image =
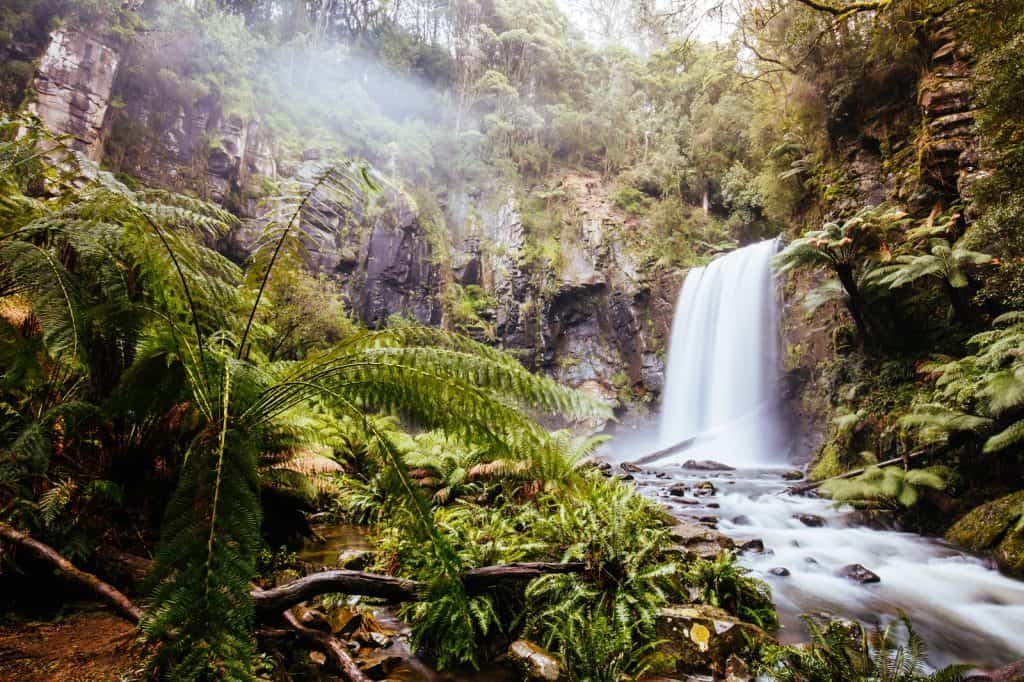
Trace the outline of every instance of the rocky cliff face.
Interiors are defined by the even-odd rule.
[[[71,28],[60,28],[51,34],[49,44],[41,59],[32,85],[35,95],[29,106],[29,110],[37,113],[49,128],[71,136],[72,146],[94,161],[99,161],[103,157],[105,126],[114,82],[121,54],[101,39]]]
[[[867,207],[889,202],[919,216],[960,203],[964,206],[962,230],[975,218],[971,204],[971,185],[986,173],[973,125],[976,112],[972,99],[972,57],[970,48],[959,41],[949,27],[939,27],[926,38],[926,67],[922,70],[895,67],[857,93],[860,102],[842,109],[841,121],[832,123],[831,137],[843,174],[834,187],[835,199],[824,209],[831,218]],[[840,304],[824,305],[809,317],[802,303],[806,293],[822,283],[826,274],[802,272],[790,277],[784,288],[787,379],[788,397],[803,438],[799,450],[809,456],[820,451],[831,431],[835,435],[833,418],[842,407],[854,404],[871,389],[856,381],[845,360],[854,361],[850,337],[842,331],[850,319]],[[898,424],[869,414],[852,435],[860,449],[895,452],[899,434]]]
[[[423,218],[412,199],[398,191],[386,191],[384,201],[352,211],[321,201],[303,215],[303,228],[310,237],[309,268],[334,280],[349,302],[352,314],[371,328],[385,326],[394,315],[429,325],[451,325],[446,308],[454,291],[477,286],[493,304],[479,313],[491,333],[474,333],[515,353],[527,365],[610,401],[639,408],[657,398],[662,388],[666,342],[680,276],[648,277],[628,249],[628,232],[640,228],[628,216],[614,207],[599,177],[569,172],[561,181],[564,213],[558,242],[560,255],[554,263],[529,257],[532,236],[524,226],[513,194],[508,188],[494,188],[488,196],[442,196],[444,226]],[[244,218],[242,226],[222,244],[227,253],[240,261],[248,255],[264,220],[261,197],[268,193],[264,186],[308,173],[324,152],[314,147],[290,158],[261,129],[260,122],[229,109],[215,92],[197,102],[175,97],[167,84],[138,78],[130,63],[150,59],[165,46],[142,44],[123,56],[94,37],[70,29],[55,32],[36,76],[38,96],[33,105],[53,130],[73,134],[77,144],[92,158],[154,186],[190,191],[228,207]],[[116,116],[109,116],[111,98],[116,95],[124,102]],[[127,62],[123,76],[114,83],[119,61]]]
[[[569,205],[569,215],[562,221],[559,262],[549,265],[527,265],[522,257],[528,243],[520,217],[511,202],[502,205],[488,222],[487,238],[505,247],[484,260],[484,267],[498,304],[495,314],[497,336],[509,348],[517,351],[528,366],[545,370],[563,382],[624,405],[651,402],[662,392],[664,361],[675,298],[682,279],[677,275],[649,280],[629,250],[623,232],[639,228],[628,216],[614,208],[599,177],[569,172],[559,184]]]

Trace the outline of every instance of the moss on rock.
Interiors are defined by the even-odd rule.
[[[946,539],[973,552],[991,553],[1002,569],[1019,575],[1024,574],[1024,533],[1014,531],[1014,527],[1024,510],[1024,491],[1019,491],[974,508],[954,524],[947,533]]]

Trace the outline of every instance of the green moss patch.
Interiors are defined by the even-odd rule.
[[[1019,574],[1024,573],[1024,533],[1015,530],[1015,526],[1024,511],[1024,491],[1020,491],[979,506],[965,515],[947,532],[946,539],[971,551],[992,553],[1002,569]]]

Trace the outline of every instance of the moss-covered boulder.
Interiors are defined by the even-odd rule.
[[[724,675],[730,657],[748,652],[772,640],[771,636],[757,626],[743,622],[721,609],[705,605],[694,604],[682,606],[674,606],[663,609],[657,621],[657,638],[662,641],[659,652],[676,661],[675,673],[683,674],[712,672],[716,675]]]
[[[947,533],[946,539],[973,552],[990,553],[1002,569],[1017,575],[1024,575],[1024,532],[1016,532],[1014,529],[1024,510],[1024,491],[1020,491],[979,506],[972,510],[955,523]]]

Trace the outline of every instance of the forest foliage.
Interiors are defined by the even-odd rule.
[[[503,352],[451,332],[397,324],[375,332],[360,328],[329,279],[305,274],[309,229],[319,212],[373,211],[381,183],[402,192],[444,236],[447,198],[515,196],[530,243],[519,257],[539,271],[558,267],[560,225],[573,208],[560,183],[568,171],[593,173],[636,227],[625,236],[647,274],[697,265],[735,245],[785,234],[780,270],[812,274],[817,286],[803,298],[808,314],[830,313],[831,366],[833,420],[822,459],[836,470],[914,450],[928,450],[944,468],[868,470],[860,477],[825,487],[837,500],[901,511],[944,489],[954,495],[984,469],[1020,472],[1024,422],[1024,366],[1020,352],[1024,303],[1024,65],[1020,0],[962,3],[910,0],[857,3],[751,1],[735,6],[733,33],[716,43],[689,41],[679,30],[686,6],[592,3],[585,14],[596,44],[551,0],[434,3],[201,0],[197,4],[48,0],[5,3],[0,12],[0,103],[0,415],[0,520],[33,532],[76,562],[87,563],[100,543],[158,549],[143,632],[158,648],[152,666],[172,679],[246,679],[256,656],[250,582],[258,578],[258,556],[276,550],[264,512],[329,507],[336,516],[375,526],[379,570],[429,583],[429,595],[404,609],[416,644],[446,667],[482,664],[500,638],[524,632],[562,656],[571,679],[616,679],[658,669],[653,618],[668,603],[698,599],[770,630],[777,624],[768,593],[728,557],[694,562],[673,552],[666,518],[654,505],[585,464],[596,442],[540,426],[541,415],[607,419],[608,407],[527,371]],[[30,91],[33,51],[60,22],[97,28],[131,55],[119,79],[104,169],[81,161],[34,116],[14,114]],[[200,183],[203,168],[179,169],[186,193],[152,189],[132,177],[158,145],[159,117],[140,117],[131,104],[154,100],[165,115],[207,112],[259,123],[277,143],[278,162],[298,169],[287,182],[235,188],[220,206]],[[930,61],[930,35],[950,25],[971,50],[981,175],[969,194],[928,186],[926,122],[907,100]],[[923,680],[921,642],[910,632],[910,663],[891,669],[892,630],[869,634],[821,625],[810,649],[769,651],[766,670],[785,679],[842,679],[849,674]],[[581,561],[585,571],[538,578],[523,592],[469,595],[458,578],[473,567],[524,560]],[[249,261],[233,262],[215,248],[254,201],[274,212]],[[456,328],[490,337],[488,292],[452,284],[445,297]],[[877,156],[893,187],[883,201],[861,197],[851,150],[864,142]],[[865,143],[862,133],[876,111],[906,111],[913,119]],[[861,642],[831,659],[831,642]],[[303,164],[310,150],[339,163]],[[878,379],[865,391],[851,375]]]

